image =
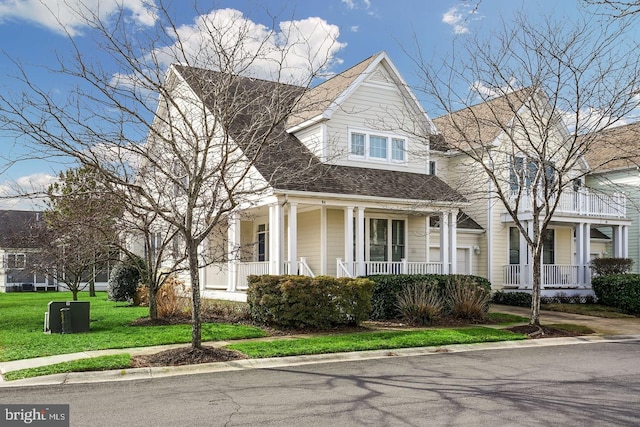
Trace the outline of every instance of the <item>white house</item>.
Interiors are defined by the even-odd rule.
[[[515,111],[507,109],[500,126],[488,125],[479,129],[478,142],[503,156],[505,183],[509,185],[510,169],[527,167],[527,157],[513,150],[511,128],[516,133],[529,125],[513,117],[526,116],[527,96],[508,95],[432,122],[386,53],[374,55],[308,91],[300,90],[301,98],[277,135],[278,142],[256,159],[255,168],[260,179],[268,183],[268,191],[250,205],[235,211],[224,236],[212,236],[207,245],[228,248],[228,260],[202,269],[200,279],[204,296],[244,299],[247,275],[294,273],[308,275],[354,276],[372,274],[423,273],[466,273],[486,276],[497,289],[528,289],[532,283],[526,246],[503,209],[492,196],[493,191],[482,170],[472,167],[452,143],[457,137],[450,125],[464,118],[467,113],[486,114],[488,105],[521,103]],[[592,194],[577,180],[575,190],[563,194],[545,241],[544,286],[548,292],[567,291],[590,291],[588,260],[603,253],[610,239],[596,228],[611,227],[616,255],[625,256],[629,221],[625,216],[623,195]],[[207,80],[218,78],[218,72],[172,65],[168,78],[180,81],[188,97],[206,106],[211,99],[200,91]],[[259,91],[276,90],[279,84],[248,79],[242,83]],[[576,177],[589,170],[585,161],[576,166]],[[309,176],[301,178],[299,168],[310,163]],[[526,204],[519,207],[518,216],[532,215]],[[562,141],[563,129],[557,128],[558,141]]]

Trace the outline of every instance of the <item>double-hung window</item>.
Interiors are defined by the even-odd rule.
[[[350,132],[349,137],[349,152],[350,158],[368,160],[379,162],[405,163],[407,160],[407,139],[401,137],[376,133],[360,132]]]

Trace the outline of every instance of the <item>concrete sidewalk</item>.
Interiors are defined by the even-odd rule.
[[[310,363],[323,363],[350,360],[357,360],[395,356],[407,356],[437,354],[441,353],[505,348],[579,344],[608,341],[640,340],[640,318],[628,318],[614,319],[547,311],[541,311],[541,324],[563,323],[576,324],[587,326],[596,331],[596,335],[565,338],[554,338],[492,343],[468,344],[406,349],[371,351],[264,359],[242,360],[195,365],[155,368],[137,368],[113,371],[90,372],[61,374],[7,382],[0,376],[0,387],[39,385],[126,380],[229,370],[264,368],[280,366],[292,366]],[[90,351],[6,362],[0,362],[0,374],[22,369],[40,367],[58,363],[100,356],[127,353],[133,355],[151,354],[170,349],[187,346],[189,344],[175,344],[147,347]],[[531,311],[527,308],[497,305],[493,305],[490,311],[519,315],[528,318]],[[223,341],[202,343],[207,346],[222,347],[230,343]],[[274,336],[257,340],[274,339]],[[294,338],[286,336],[278,339]]]

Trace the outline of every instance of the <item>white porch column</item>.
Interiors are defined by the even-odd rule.
[[[622,256],[622,230],[620,225],[613,225],[612,228],[612,237],[613,253],[613,257],[617,258]]]
[[[450,243],[449,232],[450,229],[449,224],[449,212],[440,212],[440,255],[442,266],[442,274],[449,274],[450,251],[449,247]]]
[[[528,268],[528,253],[529,247],[527,243],[526,236],[519,231],[519,257],[520,279],[520,285],[530,285],[529,281]],[[524,225],[528,233],[528,225],[529,223],[525,221]]]
[[[364,207],[356,207],[356,257],[357,269],[355,273],[356,276],[366,275],[365,266],[365,215]]]
[[[269,253],[270,257],[269,274],[278,275],[282,274],[282,270],[283,258],[282,259],[283,250],[282,246],[283,240],[283,212],[282,207],[279,203],[269,206],[269,223],[270,227],[269,234]]]
[[[344,229],[345,236],[344,241],[344,259],[346,266],[347,270],[352,277],[354,272],[353,265],[354,239],[353,216],[354,208],[350,206],[345,208]]]
[[[457,211],[450,212],[449,229],[449,247],[450,253],[449,258],[450,266],[449,273],[454,275],[457,271]]]
[[[584,266],[582,269],[584,272],[584,286],[590,286],[591,282],[591,274],[589,266],[591,249],[590,250],[591,240],[591,232],[590,234],[591,227],[589,223],[583,224],[584,230],[583,232],[584,242],[582,250],[583,250],[583,258]]]
[[[236,291],[238,283],[238,259],[239,255],[238,252],[241,244],[240,239],[241,234],[240,231],[240,220],[236,214],[232,214],[229,220],[228,228],[227,232],[228,236],[228,276],[227,291],[232,292]]]
[[[620,227],[622,228],[621,236],[621,257],[624,258],[628,258],[628,231],[629,227],[628,225],[624,225]]]
[[[578,285],[581,286],[585,284],[586,269],[585,266],[586,265],[584,248],[585,242],[585,236],[584,234],[585,230],[584,223],[580,223],[575,227],[576,237],[576,263],[578,267]]]
[[[298,274],[297,249],[297,203],[293,202],[289,202],[288,209],[288,258],[290,266],[289,270],[289,274],[295,275]]]

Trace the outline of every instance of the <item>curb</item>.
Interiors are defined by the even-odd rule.
[[[37,377],[7,382],[0,379],[0,388],[74,384],[82,384],[150,379],[187,375],[259,369],[266,369],[297,366],[312,364],[368,360],[395,357],[425,356],[446,353],[455,353],[475,351],[554,346],[631,341],[640,341],[640,335],[613,335],[609,336],[587,336],[556,338],[548,338],[518,341],[509,341],[469,344],[460,344],[431,347],[379,350],[354,352],[258,359],[247,359],[225,362],[218,362],[195,365],[141,368],[134,368],[106,371],[76,372]]]

